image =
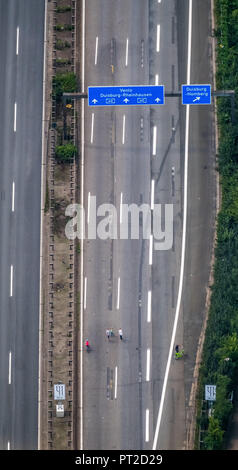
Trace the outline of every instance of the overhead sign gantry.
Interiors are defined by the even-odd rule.
[[[114,106],[159,105],[165,105],[165,97],[182,97],[182,105],[211,105],[211,96],[216,97],[228,97],[231,101],[231,114],[232,122],[235,122],[235,90],[221,90],[211,91],[211,84],[186,84],[181,86],[181,91],[175,92],[164,92],[164,85],[140,86],[88,86],[88,93],[63,93],[63,98],[64,102],[74,99],[88,99],[88,106]],[[65,107],[72,107],[68,102]]]

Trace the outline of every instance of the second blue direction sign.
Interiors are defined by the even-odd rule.
[[[97,87],[93,86],[88,88],[88,106],[113,106],[148,105],[160,105],[164,104],[164,86],[115,86]]]
[[[202,104],[211,104],[211,85],[209,84],[194,84],[190,85],[182,85],[182,104],[186,105],[189,104],[193,105]]]

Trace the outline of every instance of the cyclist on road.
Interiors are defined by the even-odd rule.
[[[175,348],[175,359],[178,359],[182,357],[184,353],[184,350],[182,345],[176,345]]]

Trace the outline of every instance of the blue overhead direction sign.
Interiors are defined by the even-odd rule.
[[[159,86],[153,85],[151,86],[98,86],[100,87],[92,86],[88,86],[88,106],[121,106],[154,105],[164,105],[164,86],[160,85]]]
[[[211,104],[211,85],[209,84],[192,84],[190,85],[182,85],[182,104],[187,105],[189,104],[194,105]]]

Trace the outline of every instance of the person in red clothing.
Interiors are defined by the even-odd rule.
[[[86,338],[85,345],[88,351],[90,348],[90,344],[88,338],[87,340]]]

